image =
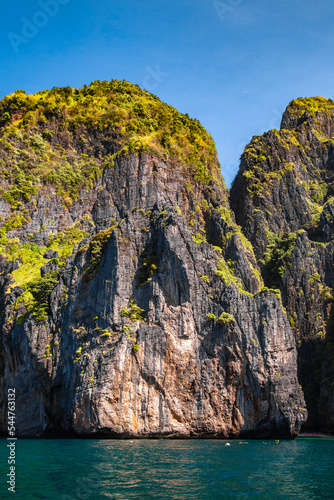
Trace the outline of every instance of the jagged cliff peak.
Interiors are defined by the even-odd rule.
[[[322,208],[334,194],[333,160],[334,136],[334,101],[320,97],[297,99],[291,102],[284,113],[280,131],[274,129],[258,136],[254,136],[243,152],[239,171],[233,183],[231,194],[232,208],[236,214],[238,223],[246,227],[247,234],[255,242],[259,229],[264,236],[266,230],[276,231],[293,231],[304,229],[314,234],[316,239]],[[268,238],[260,238],[262,243],[255,245],[258,256],[263,254]],[[260,210],[265,204],[267,209]]]
[[[317,135],[319,139],[324,141],[329,140],[333,137],[334,131],[334,100],[322,97],[314,97],[310,98],[299,98],[292,101],[287,107],[283,115],[281,125],[281,130],[295,130],[300,132],[307,129]]]

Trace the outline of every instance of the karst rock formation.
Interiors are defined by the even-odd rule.
[[[115,81],[95,82],[80,89],[58,88],[28,95],[20,89],[0,102],[0,268],[0,432],[7,434],[8,388],[16,388],[16,433],[23,437],[59,436],[100,437],[296,437],[304,423],[309,429],[333,430],[334,393],[334,318],[331,313],[333,272],[334,186],[334,102],[324,98],[298,99],[291,103],[284,114],[280,131],[274,130],[253,139],[243,152],[240,168],[230,193],[225,187],[212,138],[196,120],[190,118],[132,83]]]

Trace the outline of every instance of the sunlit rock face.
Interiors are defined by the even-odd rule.
[[[145,116],[142,126],[166,126],[171,108],[163,104],[153,122],[153,104],[141,104],[150,95],[130,86],[118,87],[116,105],[112,87],[101,83],[87,88],[84,96],[70,88],[32,98],[29,112],[22,94],[14,114],[9,100],[3,110],[11,116],[2,122],[3,160],[10,166],[12,178],[3,176],[3,198],[0,204],[3,228],[0,285],[1,328],[0,347],[0,423],[2,433],[6,433],[7,390],[14,387],[16,391],[17,435],[22,436],[73,435],[79,436],[142,437],[164,436],[177,437],[295,437],[308,416],[297,374],[297,353],[294,335],[277,288],[265,287],[252,247],[236,223],[210,142],[198,123],[173,111],[173,123],[159,140],[159,128],[148,148],[142,132],[139,145],[133,141],[133,130],[124,130],[134,116]],[[78,102],[90,109],[91,101],[96,104],[96,115],[111,116],[105,127],[75,110]],[[15,169],[15,155],[10,146],[25,152],[26,160]],[[45,177],[36,167],[43,164],[41,158],[55,164]],[[197,154],[205,144],[208,162]],[[118,93],[130,95],[123,107]],[[78,172],[77,181],[66,182],[73,173]],[[58,107],[50,111],[53,95]],[[128,122],[121,128],[126,109]],[[182,154],[176,149],[183,139]],[[30,172],[36,172],[36,180],[28,176]]]

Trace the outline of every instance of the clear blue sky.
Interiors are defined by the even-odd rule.
[[[252,136],[272,128],[279,128],[280,117],[287,104],[294,98],[318,95],[334,99],[334,0],[148,0],[144,2],[112,0],[19,0],[3,3],[1,12],[0,61],[1,69],[0,98],[20,88],[30,93],[55,86],[81,86],[95,80],[125,79],[146,88],[182,112],[199,119],[215,139],[224,178],[229,186],[235,175],[243,148]]]

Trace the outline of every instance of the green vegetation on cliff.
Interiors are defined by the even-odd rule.
[[[101,82],[96,81],[80,89],[64,88],[55,88],[28,95],[20,89],[0,102],[0,143],[2,152],[0,156],[0,176],[5,184],[7,201],[16,209],[22,201],[27,201],[46,184],[54,185],[58,194],[64,198],[66,204],[78,198],[81,189],[90,187],[101,176],[103,168],[111,166],[116,156],[133,152],[158,154],[166,158],[175,158],[184,165],[189,167],[195,179],[206,184],[212,179],[220,182],[216,151],[214,141],[198,121],[180,113],[173,107],[164,103],[157,97],[131,83],[114,80]]]
[[[264,267],[271,285],[279,285],[279,281],[283,276],[286,267],[289,263],[289,259],[294,248],[298,237],[306,231],[302,230],[302,229],[293,233],[281,234],[274,234],[267,230],[268,245],[263,258]]]
[[[310,112],[312,115],[316,115],[319,112],[324,112],[328,114],[334,113],[334,100],[318,96],[319,97],[303,98],[299,98],[292,101],[289,105],[287,109],[292,113],[299,114],[306,111]]]

